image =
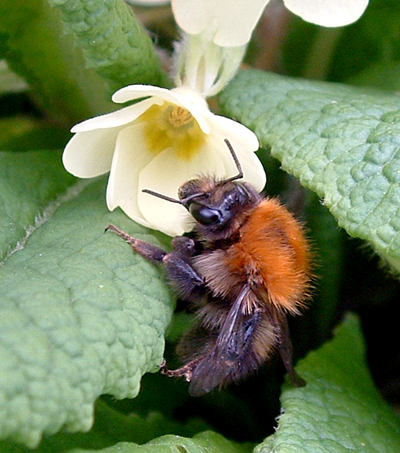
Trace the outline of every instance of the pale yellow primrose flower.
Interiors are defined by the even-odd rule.
[[[128,216],[142,225],[159,230],[171,236],[180,235],[192,228],[190,217],[182,206],[162,200],[141,191],[149,189],[176,199],[179,186],[200,174],[209,174],[225,177],[236,175],[237,169],[224,141],[228,137],[244,170],[244,179],[261,191],[266,181],[264,169],[254,153],[259,147],[258,139],[253,132],[237,122],[211,113],[204,98],[196,92],[184,86],[170,90],[146,85],[132,85],[117,91],[112,98],[114,102],[120,103],[148,97],[144,100],[115,112],[87,120],[73,127],[74,136],[66,146],[63,157],[64,166],[70,173],[82,178],[91,178],[110,171],[107,189],[107,204],[110,211],[120,206]]]
[[[175,76],[176,85],[186,85],[197,91],[206,97],[214,95],[220,91],[235,74],[242,60],[252,33],[261,15],[269,0],[172,0],[172,10],[177,23],[184,33],[183,38],[177,53]],[[307,21],[328,27],[334,27],[346,25],[355,21],[361,16],[368,4],[368,0],[282,0],[286,7],[295,14]]]
[[[172,7],[175,19],[182,30],[191,35],[197,35],[205,32],[209,34],[210,28],[214,30],[213,40],[215,44],[224,47],[242,46],[250,40],[251,34],[269,0],[172,0]],[[306,21],[327,27],[337,27],[347,25],[356,21],[362,15],[368,4],[368,0],[283,0],[284,5],[293,13],[299,16]]]

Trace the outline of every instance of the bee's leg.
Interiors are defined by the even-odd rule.
[[[293,384],[297,387],[302,387],[306,385],[306,381],[300,376],[296,372],[293,367],[292,361],[293,349],[291,340],[289,330],[288,322],[286,316],[283,315],[279,321],[278,328],[279,331],[278,340],[279,341],[278,346],[280,355],[286,369]]]
[[[191,361],[185,365],[180,368],[175,370],[171,370],[167,368],[167,365],[165,359],[163,361],[160,367],[160,373],[169,377],[182,377],[184,376],[187,382],[191,382],[193,369],[199,361],[203,359],[204,355],[200,357]]]
[[[177,237],[172,241],[173,251],[168,253],[162,249],[151,244],[133,237],[113,225],[110,225],[105,229],[113,231],[125,240],[132,248],[132,249],[151,262],[157,262],[165,265],[167,276],[171,283],[175,288],[181,297],[185,300],[196,302],[204,290],[205,283],[202,277],[195,271],[190,262],[190,258],[194,252],[195,244],[193,240],[185,237]]]
[[[107,226],[106,231],[110,230],[114,232],[125,240],[132,248],[136,252],[151,262],[157,262],[162,263],[164,258],[167,254],[167,252],[151,244],[141,240],[135,238],[129,235],[114,225],[111,224]]]

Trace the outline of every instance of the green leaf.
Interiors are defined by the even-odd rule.
[[[12,117],[0,119],[0,149],[18,151],[61,149],[67,142],[71,136],[70,132],[57,127],[53,124],[27,116],[14,116]]]
[[[120,443],[101,451],[104,453],[165,453],[248,453],[252,450],[251,444],[239,444],[229,441],[219,434],[209,431],[198,434],[191,439],[173,435],[167,435],[153,440],[143,445],[137,445],[129,443]],[[74,453],[84,453],[90,450],[74,450]]]
[[[0,270],[0,430],[2,438],[9,438],[32,447],[37,445],[43,433],[55,433],[63,427],[71,431],[85,431],[91,428],[93,420],[93,403],[100,394],[107,393],[119,398],[135,397],[139,390],[141,376],[148,371],[157,371],[163,357],[164,333],[172,315],[173,303],[159,270],[134,253],[127,244],[114,234],[103,232],[108,223],[113,223],[145,240],[160,243],[146,229],[134,224],[120,211],[111,214],[105,206],[104,195],[105,178],[94,181],[79,183],[66,196],[58,200],[58,207],[54,213],[50,212],[29,237],[24,248],[8,258]],[[15,180],[15,191],[19,182]]]
[[[275,434],[267,439],[255,449],[255,453],[293,453],[314,451],[320,453],[344,453],[349,451],[371,453],[392,453],[400,450],[399,420],[383,400],[374,385],[365,361],[365,350],[358,318],[350,314],[338,330],[334,339],[316,351],[311,352],[306,358],[299,363],[296,369],[307,381],[307,386],[303,388],[295,388],[289,383],[285,384],[281,398],[283,413],[279,419],[279,426]]]
[[[372,65],[368,68],[350,79],[349,81],[352,85],[376,87],[376,88],[383,89],[390,91],[396,91],[400,89],[400,64],[397,60],[396,62],[380,62],[374,65]]]
[[[162,70],[158,57],[146,32],[142,28],[130,9],[122,0],[68,0],[64,1],[48,0],[27,1],[22,3],[11,0],[5,0],[0,3],[0,35],[2,39],[1,49],[13,70],[24,77],[31,87],[34,99],[53,121],[70,125],[94,115],[114,110],[117,106],[111,102],[111,95],[117,89],[129,84],[144,83],[159,85],[168,83]]]
[[[75,182],[75,178],[64,171],[61,162],[61,153],[54,151],[38,151],[22,153],[0,152],[0,262],[4,259],[7,254],[14,250],[18,242],[23,240],[28,229],[34,225],[35,221],[39,221],[46,208],[51,210],[53,201]]]
[[[221,95],[220,100],[225,113],[236,118],[255,131],[263,145],[271,148],[272,155],[280,160],[284,169],[298,177],[303,185],[310,188],[319,195],[343,228],[352,236],[365,239],[396,268],[400,269],[400,169],[399,137],[400,133],[400,110],[397,96],[366,91],[341,85],[292,79],[259,71],[246,71],[239,74]]]
[[[125,415],[108,406],[101,399],[96,402],[95,413],[95,424],[89,433],[73,433],[61,432],[52,436],[46,436],[34,451],[36,453],[63,453],[75,449],[93,449],[97,451],[114,445],[118,442],[133,442],[141,444],[147,442],[156,437],[173,432],[182,436],[190,436],[202,430],[207,429],[207,425],[203,422],[191,419],[187,422],[183,423],[168,419],[156,412],[151,412],[146,416],[141,416],[135,413]],[[1,453],[28,453],[33,451],[22,445],[18,445],[8,441],[1,441],[0,446]]]
[[[28,82],[31,88],[31,95],[41,108],[50,118],[59,123],[65,123],[69,126],[74,123],[96,114],[112,110],[114,107],[107,92],[105,81],[92,70],[85,69],[85,63],[81,50],[74,46],[72,37],[64,34],[61,22],[55,11],[50,6],[47,0],[16,2],[12,0],[5,0],[0,3],[0,34],[5,57],[11,68]]]
[[[110,83],[112,92],[121,87],[135,83],[142,83],[160,85],[167,82],[166,76],[161,70],[160,61],[155,51],[148,35],[125,2],[121,0],[49,0],[49,3],[60,11],[65,31],[74,35],[75,42],[83,51],[88,67],[93,68]]]

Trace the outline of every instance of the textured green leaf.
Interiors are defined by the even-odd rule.
[[[134,442],[140,444],[147,442],[156,437],[173,432],[182,436],[190,436],[208,428],[206,424],[198,420],[190,420],[184,423],[168,419],[159,413],[151,412],[146,416],[141,416],[135,413],[125,415],[108,406],[101,399],[96,402],[95,413],[95,424],[89,433],[73,433],[61,432],[52,436],[45,436],[40,445],[33,452],[38,453],[64,453],[73,449],[91,449],[100,450],[114,445],[118,442]],[[7,441],[0,441],[0,452],[5,453],[28,453],[33,451],[27,447]]]
[[[104,79],[92,70],[85,68],[85,62],[81,50],[74,46],[72,37],[64,33],[60,19],[47,0],[30,0],[23,2],[16,2],[12,0],[3,0],[0,4],[0,36],[5,57],[13,70],[25,78],[32,90],[31,95],[44,111],[56,122],[64,122],[69,126],[74,123],[93,115],[109,111],[115,108],[111,100]]]
[[[150,38],[142,28],[129,7],[121,0],[81,0],[48,0],[28,1],[23,3],[10,0],[3,0],[0,5],[0,37],[2,41],[1,47],[12,69],[25,78],[32,87],[32,94],[36,101],[47,114],[59,122],[63,122],[69,125],[89,117],[115,109],[115,105],[111,101],[112,92],[126,85],[136,83],[144,83],[157,85],[168,84],[167,78],[162,71],[158,56],[154,50]]]
[[[0,261],[4,259],[5,255],[13,250],[18,242],[23,240],[27,231],[36,221],[40,221],[40,217],[46,208],[51,208],[50,204],[56,197],[64,192],[75,180],[72,176],[65,172],[61,163],[61,153],[54,151],[38,151],[22,153],[0,152]]]
[[[400,421],[383,400],[374,385],[365,361],[365,349],[358,319],[350,314],[338,330],[334,339],[316,351],[311,352],[306,358],[299,363],[296,369],[307,381],[307,386],[303,388],[295,388],[290,384],[285,384],[281,399],[283,410],[276,433],[256,448],[255,453],[290,453],[307,452],[330,453],[360,452],[371,453],[391,453],[400,451]]]
[[[93,68],[109,82],[112,92],[121,87],[135,83],[142,83],[160,85],[167,82],[165,75],[161,70],[160,62],[148,35],[143,29],[130,8],[121,0],[48,0],[51,5],[59,10],[65,31],[73,35],[76,43],[82,50],[88,66]]]
[[[82,183],[65,198],[59,200],[59,206],[52,216],[30,235],[24,248],[8,258],[0,271],[0,435],[35,447],[43,433],[54,433],[64,426],[70,431],[89,430],[93,421],[93,403],[100,394],[109,393],[117,398],[134,397],[138,393],[141,375],[149,371],[156,371],[162,360],[164,344],[164,332],[171,318],[173,304],[159,271],[143,259],[134,254],[124,241],[112,233],[104,234],[105,225],[112,222],[146,240],[155,241],[154,236],[147,234],[145,229],[128,220],[121,212],[111,213],[106,209],[104,199],[104,177],[80,190]]]
[[[283,168],[300,179],[301,183],[318,194],[344,229],[352,236],[359,237],[366,240],[393,265],[400,269],[400,153],[399,149],[400,123],[400,110],[397,95],[366,92],[360,89],[340,85],[292,79],[259,71],[246,71],[239,74],[222,94],[220,100],[225,113],[236,118],[255,131],[264,146],[270,146],[272,155],[281,160]]]
[[[198,434],[191,439],[173,435],[167,435],[153,440],[143,445],[137,445],[130,443],[120,443],[101,451],[104,453],[165,453],[245,453],[250,452],[252,448],[250,444],[239,444],[229,441],[219,434],[209,431]],[[74,453],[84,453],[90,450],[74,450]]]

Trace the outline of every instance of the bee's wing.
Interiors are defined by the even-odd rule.
[[[231,307],[226,318],[221,327],[215,343],[210,352],[203,357],[196,366],[193,371],[189,391],[192,396],[199,396],[209,392],[216,387],[220,386],[233,380],[238,380],[243,373],[241,372],[242,362],[241,358],[245,356],[260,315],[259,311],[252,314],[244,314],[242,307],[243,302],[246,297],[251,291],[250,286],[245,286]]]

